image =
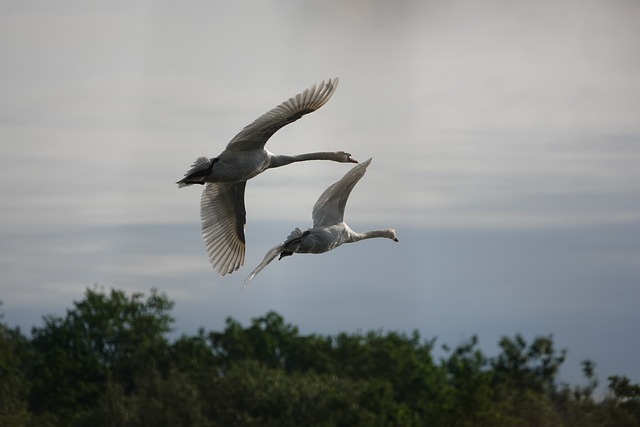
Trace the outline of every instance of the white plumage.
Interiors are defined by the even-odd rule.
[[[244,227],[246,223],[246,214],[244,200],[246,181],[268,169],[306,160],[328,160],[345,163],[349,162],[357,163],[348,152],[321,152],[293,155],[276,155],[269,152],[264,147],[269,138],[279,129],[318,109],[330,99],[337,87],[338,79],[334,78],[320,83],[289,99],[258,118],[239,132],[228,144],[223,152],[216,158],[199,157],[182,179],[176,183],[181,187],[197,184],[205,185],[201,199],[201,210],[202,234],[211,264],[223,276],[236,270],[243,265],[245,257],[245,242]]]
[[[348,198],[355,185],[364,175],[372,159],[370,159],[355,166],[338,181],[326,189],[317,200],[312,211],[313,226],[307,230],[303,232],[298,228],[294,229],[284,242],[268,251],[263,260],[245,280],[244,286],[250,281],[273,260],[277,257],[281,259],[294,253],[321,253],[329,251],[345,243],[349,243],[371,238],[383,237],[398,241],[395,230],[391,229],[376,230],[359,233],[352,230],[344,221],[344,212]]]

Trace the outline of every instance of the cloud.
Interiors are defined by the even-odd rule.
[[[3,52],[13,59],[8,79],[2,83],[8,94],[0,104],[3,138],[14,142],[4,151],[0,191],[11,203],[6,215],[16,224],[39,226],[46,211],[48,223],[116,224],[192,220],[184,215],[188,208],[197,210],[198,196],[174,192],[173,184],[198,155],[216,156],[234,134],[260,114],[319,79],[339,74],[342,83],[335,97],[323,109],[280,131],[269,143],[269,150],[286,153],[344,149],[361,158],[374,157],[373,169],[355,191],[348,214],[357,220],[393,217],[411,224],[446,224],[448,219],[460,224],[563,224],[572,216],[580,222],[633,220],[633,207],[614,204],[608,214],[599,206],[556,212],[554,197],[579,193],[598,201],[604,192],[630,197],[638,192],[635,162],[640,154],[630,143],[625,147],[612,139],[625,134],[637,140],[638,93],[635,24],[638,9],[581,4],[577,16],[572,1],[558,4],[554,13],[540,5],[522,6],[457,2],[450,4],[405,2],[389,11],[387,6],[357,3],[339,10],[315,11],[316,19],[301,19],[302,8],[261,7],[262,13],[275,21],[255,44],[246,44],[266,25],[254,15],[246,15],[241,28],[232,28],[227,17],[242,12],[243,7],[227,5],[216,15],[171,7],[123,9],[37,10],[22,9],[5,19]],[[308,165],[287,168],[256,178],[249,187],[261,218],[306,219],[317,194],[345,172],[341,165]],[[525,196],[535,208],[524,213],[506,203]],[[268,54],[281,58],[280,65],[252,71]],[[278,22],[306,22],[320,31],[301,32],[289,24],[280,28]],[[286,206],[271,203],[284,187],[291,195]],[[298,52],[306,61],[295,61],[288,52]],[[36,27],[49,34],[46,38],[29,30]],[[356,36],[352,26],[357,25],[364,36]],[[119,32],[109,29],[117,21]]]
[[[618,366],[635,375],[633,360],[617,366],[612,356],[638,353],[622,332],[635,319],[634,296],[640,187],[639,164],[640,70],[638,26],[640,7],[633,2],[565,1],[549,4],[459,1],[314,3],[265,2],[181,5],[114,2],[97,6],[75,1],[48,6],[12,3],[0,17],[0,53],[5,60],[0,99],[0,136],[5,143],[0,161],[0,196],[3,200],[0,247],[4,310],[10,322],[33,325],[44,312],[60,312],[94,283],[144,292],[154,285],[176,297],[180,331],[221,327],[227,314],[244,322],[273,308],[309,333],[376,328],[420,328],[427,336],[440,335],[448,344],[476,332],[490,344],[507,329],[532,333],[552,332],[581,357],[602,357],[604,369],[618,374]],[[198,227],[200,188],[177,189],[175,183],[198,155],[216,156],[241,128],[274,106],[317,81],[338,75],[341,83],[333,99],[320,110],[279,131],[267,145],[270,151],[290,154],[323,150],[348,150],[359,160],[374,157],[369,172],[352,192],[345,217],[354,229],[397,227],[401,243],[369,242],[319,256],[296,256],[272,263],[240,298],[236,297],[244,275],[217,278],[207,262]],[[285,238],[293,227],[309,226],[311,208],[322,191],[346,172],[347,165],[311,162],[266,172],[247,185],[247,268],[258,263],[266,250]]]
[[[2,282],[5,321],[27,330],[46,313],[62,314],[72,301],[81,299],[85,288],[95,285],[144,292],[155,286],[175,301],[176,333],[194,333],[200,325],[208,329],[222,328],[227,315],[244,322],[274,309],[307,334],[378,329],[408,331],[418,329],[424,337],[438,337],[440,343],[457,344],[461,337],[477,333],[486,347],[492,349],[500,335],[521,332],[528,336],[553,333],[559,345],[570,348],[573,363],[585,358],[594,358],[604,373],[638,375],[635,363],[617,364],[600,350],[604,343],[617,351],[637,354],[637,343],[625,338],[629,325],[636,325],[637,262],[632,256],[640,251],[637,224],[528,230],[490,228],[486,229],[398,227],[399,243],[378,239],[344,246],[322,255],[295,255],[271,264],[239,295],[243,279],[269,248],[286,236],[292,227],[287,221],[271,222],[255,221],[248,236],[247,261],[243,270],[221,279],[208,264],[197,224],[60,228],[47,234],[36,232],[1,232]],[[358,229],[374,228],[381,224],[359,224]],[[579,379],[579,367],[572,378]]]

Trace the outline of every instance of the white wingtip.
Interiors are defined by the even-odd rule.
[[[271,262],[283,251],[283,246],[282,244],[273,248],[267,252],[264,258],[260,264],[250,273],[244,281],[243,285],[240,291],[241,292],[250,281]]]
[[[248,283],[252,278],[247,277],[244,281],[242,286],[238,294],[239,295],[240,295]]]

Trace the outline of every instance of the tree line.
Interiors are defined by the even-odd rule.
[[[149,295],[88,287],[82,299],[73,303],[64,316],[43,316],[43,325],[32,328],[30,337],[0,322],[0,426],[384,426],[640,426],[640,387],[624,376],[609,376],[606,396],[594,396],[598,384],[593,361],[583,361],[584,385],[559,384],[558,372],[566,357],[566,350],[557,350],[552,336],[539,336],[528,342],[521,334],[500,339],[498,356],[488,357],[479,350],[477,336],[456,347],[443,346],[444,356],[434,358],[435,339],[423,339],[417,331],[410,334],[392,332],[340,333],[334,336],[303,335],[274,311],[253,319],[247,327],[229,317],[223,331],[206,331],[202,328],[194,335],[184,335],[171,341],[167,338],[174,321],[171,313],[174,303],[164,294],[152,288]]]

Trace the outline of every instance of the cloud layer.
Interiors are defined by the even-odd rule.
[[[272,308],[310,332],[379,328],[420,330],[452,339],[477,333],[491,345],[500,333],[553,333],[573,351],[638,378],[637,364],[625,356],[639,352],[627,340],[638,317],[629,304],[638,298],[640,183],[640,6],[634,2],[562,1],[553,4],[456,1],[347,2],[199,2],[184,4],[113,1],[99,6],[71,0],[47,5],[16,2],[4,5],[0,20],[0,56],[4,59],[0,103],[0,136],[4,144],[0,164],[2,297],[8,321],[27,326],[45,312],[60,312],[94,283],[141,291],[156,285],[178,300],[177,316],[186,332],[200,325],[218,327],[229,314],[245,321]],[[207,264],[199,234],[199,188],[177,189],[175,183],[198,155],[216,156],[241,128],[266,111],[319,80],[340,76],[338,92],[322,109],[279,131],[267,145],[271,151],[291,154],[323,150],[347,150],[360,160],[374,157],[370,170],[351,195],[346,216],[353,228],[397,227],[401,244],[392,246],[371,242],[318,257],[296,257],[269,266],[240,300],[236,295],[242,277],[219,280]],[[293,227],[307,227],[314,200],[349,167],[316,162],[266,172],[247,185],[249,264],[256,265],[266,250],[284,238]]]

